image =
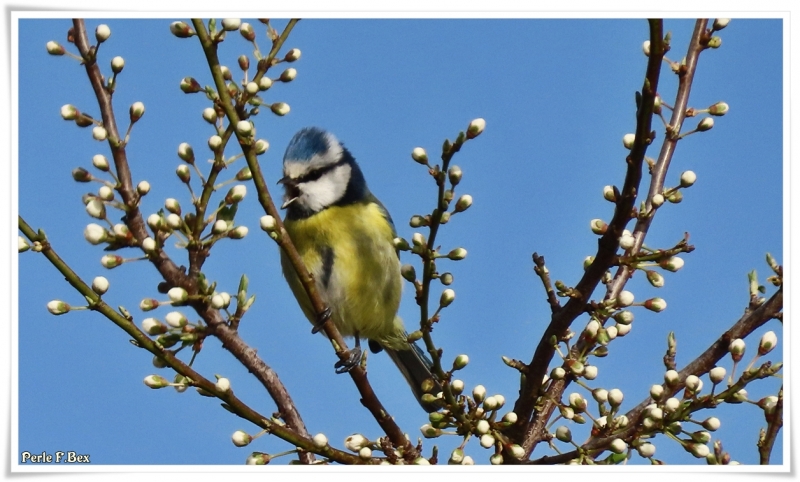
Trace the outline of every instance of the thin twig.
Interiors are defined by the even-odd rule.
[[[775,404],[774,411],[770,414],[764,414],[767,421],[767,427],[765,436],[758,446],[761,466],[769,464],[774,443],[783,424],[783,386],[782,384],[777,396],[778,399]]]

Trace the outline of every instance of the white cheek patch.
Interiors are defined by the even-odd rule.
[[[301,194],[295,202],[299,202],[313,212],[318,212],[334,204],[341,199],[344,195],[348,186],[351,173],[351,168],[349,164],[344,164],[335,168],[318,179],[314,181],[299,184],[298,188]]]

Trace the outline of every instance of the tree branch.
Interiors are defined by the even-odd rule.
[[[258,200],[264,211],[275,219],[279,235],[276,242],[288,257],[300,280],[311,302],[313,311],[320,318],[327,308],[318,293],[314,279],[307,269],[284,227],[280,214],[273,201],[257,159],[254,147],[249,139],[242,137],[237,133],[238,140],[252,174],[252,178],[258,194]],[[404,456],[409,460],[417,459],[418,454],[415,448],[405,437],[403,432],[380,402],[369,383],[366,373],[359,365],[348,371],[360,394],[362,404],[368,409],[395,446],[404,448]],[[200,19],[191,19],[208,62],[223,109],[231,125],[236,125],[242,118],[242,113],[237,111],[226,87],[222,74],[216,47]],[[350,360],[350,352],[343,338],[328,317],[322,326],[322,330],[331,342],[339,359],[345,361]],[[286,36],[282,35],[274,46],[270,54],[273,58]],[[289,31],[298,20],[294,19],[286,26]],[[271,64],[271,60],[264,62],[267,67]]]
[[[544,422],[539,422],[541,415],[531,419],[545,373],[554,354],[554,348],[550,339],[562,337],[575,319],[584,312],[585,306],[607,269],[613,265],[619,244],[618,240],[624,228],[630,220],[642,174],[642,166],[646,150],[650,142],[651,121],[664,50],[662,20],[650,20],[650,53],[646,75],[643,87],[641,104],[637,114],[636,138],[630,154],[626,160],[628,166],[624,186],[616,205],[615,212],[606,232],[599,240],[594,262],[589,266],[575,288],[576,296],[570,298],[561,309],[552,315],[550,323],[540,339],[532,359],[528,365],[529,373],[521,382],[520,395],[515,404],[514,411],[518,416],[518,421],[507,432],[512,439],[521,443],[528,457],[538,441],[533,439],[533,429],[540,429]],[[554,407],[549,408],[551,414]]]

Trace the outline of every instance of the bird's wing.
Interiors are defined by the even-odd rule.
[[[390,225],[392,229],[392,234],[394,238],[397,234],[394,223],[391,216],[388,211],[382,203],[370,192],[366,197],[366,201],[369,203],[375,203],[379,208],[384,217]]]

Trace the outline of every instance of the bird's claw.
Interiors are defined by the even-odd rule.
[[[362,352],[361,348],[358,345],[350,350],[350,357],[346,360],[340,360],[335,363],[334,367],[337,374],[347,373],[360,363]]]
[[[317,322],[313,328],[311,334],[315,334],[321,331],[323,325],[330,319],[332,312],[330,308],[326,307],[319,315],[317,318]]]

